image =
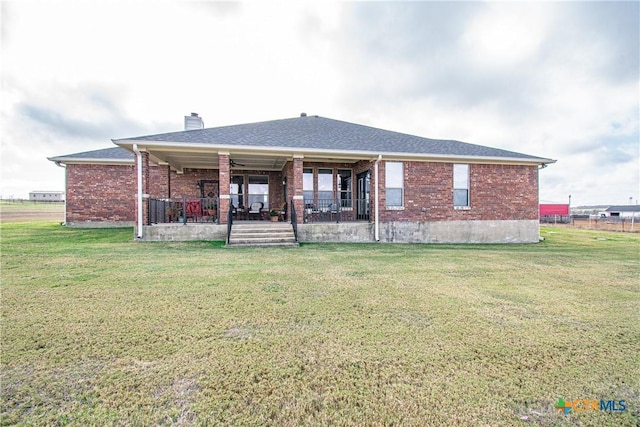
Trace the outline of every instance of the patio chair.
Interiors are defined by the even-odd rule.
[[[279,211],[279,219],[282,221],[286,221],[287,219],[287,202],[284,202],[280,210]]]
[[[186,204],[185,214],[187,219],[192,218],[196,223],[202,215],[202,205],[201,200],[188,200]]]
[[[164,202],[165,208],[166,206],[165,219],[163,222],[178,222],[180,216],[182,211],[182,203],[180,202],[169,199],[166,199]]]
[[[331,203],[328,208],[326,212],[327,218],[331,221],[335,220],[339,222],[339,215],[338,205],[335,203]]]
[[[250,220],[253,216],[257,216],[257,219],[262,219],[261,215],[261,211],[264,205],[262,202],[254,202],[250,205],[248,213],[248,217]]]

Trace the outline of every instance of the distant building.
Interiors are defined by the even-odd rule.
[[[557,203],[539,203],[539,219],[541,223],[568,223],[570,220],[570,213],[569,204]]]
[[[608,207],[605,211],[607,216],[614,217],[627,218],[636,217],[640,217],[640,205],[619,205],[613,206]]]
[[[547,203],[540,203],[539,206],[539,211],[540,217],[550,216],[555,215],[565,216],[569,215],[569,204]]]
[[[39,201],[54,202],[65,201],[65,193],[61,191],[33,191],[29,193],[29,201]]]

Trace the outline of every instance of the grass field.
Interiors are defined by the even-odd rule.
[[[532,245],[303,245],[298,249],[226,248],[216,243],[133,243],[131,229],[105,230],[67,229],[51,222],[2,223],[2,293],[1,416],[3,425],[435,425],[537,425],[632,426],[640,423],[640,235],[543,228],[544,243]],[[558,398],[625,400],[627,410],[619,413],[574,411],[565,416],[552,407]]]

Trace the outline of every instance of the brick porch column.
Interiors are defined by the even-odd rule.
[[[219,205],[220,224],[227,224],[227,218],[230,207],[230,162],[229,160],[230,156],[228,152],[218,152],[219,170],[219,189],[220,207]]]
[[[142,169],[143,191],[143,221],[144,225],[149,224],[149,208],[150,186],[150,181],[149,177],[150,173],[149,158],[149,153],[145,151],[141,151],[142,157]]]
[[[293,191],[293,201],[297,217],[297,223],[302,224],[304,220],[303,179],[303,155],[293,154],[293,181],[292,185]]]

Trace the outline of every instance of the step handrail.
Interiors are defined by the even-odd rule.
[[[290,202],[291,209],[291,213],[290,218],[291,216],[291,222],[294,234],[295,242],[298,242],[297,223],[297,215],[293,199],[291,199],[291,204]]]
[[[228,244],[230,243],[230,239],[233,222],[233,208],[234,207],[230,206],[227,217],[227,236],[226,243]]]

